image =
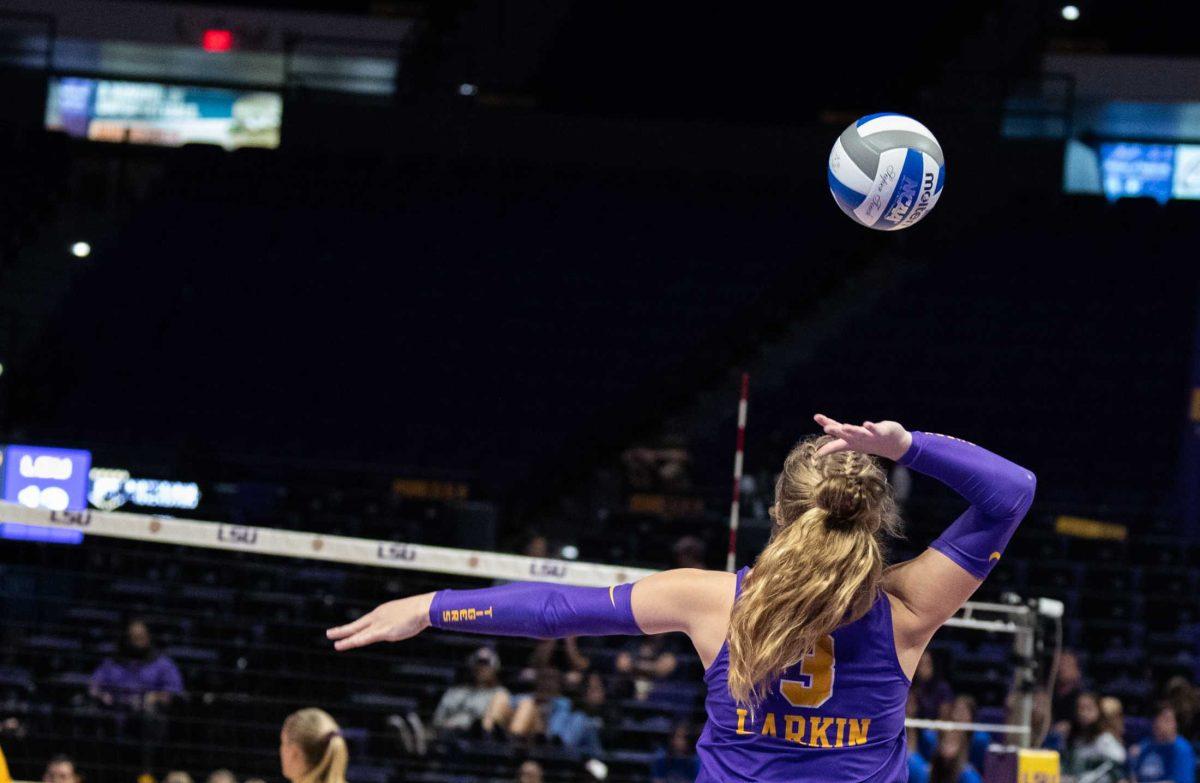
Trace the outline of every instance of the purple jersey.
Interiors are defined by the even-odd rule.
[[[891,606],[883,591],[865,616],[834,631],[800,662],[786,670],[754,713],[736,704],[727,689],[728,646],[727,642],[705,674],[707,722],[696,748],[702,765],[697,783],[741,781],[802,783],[822,781],[841,783],[902,783],[907,780],[908,770],[904,724],[907,695],[910,685],[900,666],[894,645]],[[738,592],[748,568],[744,568],[736,575]]]

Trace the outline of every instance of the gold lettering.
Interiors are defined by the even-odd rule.
[[[813,747],[832,747],[827,732],[833,722],[833,718],[819,718],[815,716],[810,718],[809,745]]]
[[[843,718],[836,718],[835,737],[835,743],[834,747],[843,747],[843,734],[847,719]]]
[[[854,746],[865,744],[867,740],[871,719],[848,719],[849,728],[847,745]]]
[[[749,734],[752,733],[745,730],[745,722],[748,710],[740,708],[736,710],[738,717],[737,734]]]
[[[774,713],[767,712],[765,716],[763,727],[761,733],[765,735],[774,737],[777,736],[776,722]]]
[[[785,715],[786,726],[785,727],[785,740],[803,744],[804,726],[804,716],[796,715]]]
[[[460,622],[460,610],[452,610],[451,612],[452,618],[451,618],[453,622]]]
[[[473,607],[467,610],[467,619],[470,621],[474,621],[476,618],[476,611]]]

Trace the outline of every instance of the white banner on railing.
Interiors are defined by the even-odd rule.
[[[77,530],[85,534],[113,538],[351,564],[496,579],[551,582],[602,587],[635,581],[655,572],[644,569],[553,559],[543,559],[485,551],[468,550],[204,521],[186,520],[162,516],[100,511],[53,511],[0,501],[0,521],[51,528]]]

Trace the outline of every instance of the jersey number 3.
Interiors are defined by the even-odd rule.
[[[813,708],[822,706],[832,695],[835,669],[834,640],[832,636],[824,636],[801,660],[799,672],[801,679],[782,679],[780,687],[781,694],[793,707]]]

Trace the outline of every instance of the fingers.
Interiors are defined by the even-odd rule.
[[[349,624],[342,626],[333,628],[326,631],[327,638],[331,640],[345,639],[361,631],[369,626],[371,622],[372,612]]]
[[[866,421],[860,426],[839,422],[823,414],[815,414],[813,418],[823,429],[826,434],[832,436],[834,440],[822,446],[817,452],[817,456],[822,456],[853,449],[857,446],[861,448],[871,442],[882,434],[874,422]]]
[[[815,456],[822,457],[831,454],[843,451],[850,450],[849,444],[843,439],[837,438],[821,446]]]
[[[844,433],[855,436],[863,436],[869,434],[865,428],[850,424],[842,423],[822,414],[815,414],[813,418],[824,430],[827,434],[838,435]]]
[[[860,426],[847,424],[843,424],[840,428],[839,435],[844,438],[853,439],[868,439],[874,437],[870,431]]]
[[[842,437],[844,434],[843,430],[846,425],[841,424],[841,423],[822,414],[815,414],[814,419],[823,429],[826,434],[838,438]]]
[[[359,648],[385,640],[385,628],[372,626],[365,629],[349,637],[336,642],[334,646],[335,650],[339,651],[344,651]]]

